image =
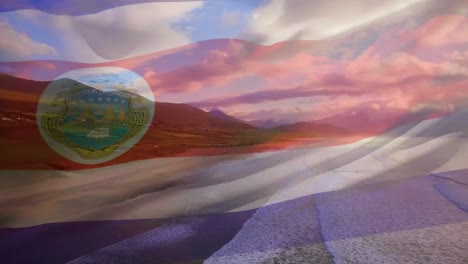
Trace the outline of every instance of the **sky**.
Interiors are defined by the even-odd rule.
[[[288,122],[311,121],[347,113],[361,113],[384,120],[388,117],[426,107],[448,111],[464,107],[468,93],[468,3],[461,0],[390,0],[386,1],[366,0],[332,1],[324,0],[210,0],[206,1],[142,1],[117,7],[109,6],[85,5],[71,9],[60,2],[48,5],[35,1],[19,1],[17,5],[0,4],[0,29],[3,36],[0,40],[0,72],[24,78],[39,80],[51,80],[69,70],[81,67],[116,66],[130,69],[143,76],[152,88],[157,101],[190,104],[205,110],[217,108],[245,120],[279,119]]]

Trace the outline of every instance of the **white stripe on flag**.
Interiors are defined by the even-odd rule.
[[[271,203],[277,203],[312,194],[345,189],[356,185],[396,180],[427,174],[467,168],[468,140],[460,129],[464,129],[460,124],[466,113],[460,112],[441,118],[423,121],[418,125],[409,125],[376,137],[341,146],[287,150],[255,154],[209,157],[171,158],[148,160],[90,170],[58,172],[40,171],[1,171],[2,183],[1,199],[2,209],[10,215],[9,219],[4,225],[12,227],[29,226],[52,222],[70,221],[162,218],[252,209],[265,205],[265,200],[276,194]]]

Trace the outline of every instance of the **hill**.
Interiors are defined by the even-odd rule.
[[[227,130],[235,130],[256,129],[250,125],[246,124],[235,118],[227,115],[220,111],[214,111],[206,112],[193,106],[186,104],[179,104],[163,102],[156,102],[155,117],[153,121],[154,125],[162,127],[187,128],[187,127],[208,129]]]

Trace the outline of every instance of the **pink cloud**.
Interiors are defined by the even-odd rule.
[[[468,18],[460,15],[446,15],[442,16],[435,16],[425,23],[418,27],[410,30],[400,31],[396,28],[384,33],[372,47],[379,53],[387,55],[397,52],[405,52],[411,54],[434,58],[439,58],[445,52],[456,49],[465,49],[468,42],[468,35],[466,30],[468,27]]]
[[[174,54],[174,60],[187,61],[167,70],[163,69],[155,70],[151,63],[137,65],[142,73],[155,90],[170,93],[178,93],[194,91],[210,87],[223,88],[233,81],[250,76],[257,76],[272,84],[277,84],[278,82],[304,78],[315,79],[332,71],[338,63],[324,57],[313,56],[299,50],[293,53],[283,54],[275,54],[281,58],[275,58],[273,52],[283,49],[288,43],[282,43],[281,47],[263,46],[239,40],[213,40],[213,42],[201,42],[190,51],[198,56],[192,58],[183,54]],[[291,45],[301,47],[296,42]]]
[[[416,40],[417,45],[413,46],[413,51],[418,48],[422,48],[451,47],[455,47],[460,45],[464,45],[468,43],[468,36],[467,32],[468,24],[468,18],[463,16],[452,15],[450,16],[438,16],[433,18],[428,22],[422,26],[413,31],[407,32],[403,37],[404,37]]]
[[[146,75],[151,83],[165,92],[182,92],[195,91],[210,87],[221,89],[235,80],[249,76],[255,76],[260,77],[267,81],[269,86],[263,92],[257,91],[236,96],[230,99],[222,98],[212,99],[212,103],[232,104],[236,103],[256,103],[260,101],[280,99],[276,94],[281,94],[286,87],[276,85],[281,82],[288,81],[292,83],[290,94],[284,94],[285,98],[292,98],[296,95],[304,97],[308,90],[312,96],[319,91],[328,89],[335,92],[339,87],[344,95],[353,93],[357,96],[357,92],[352,90],[366,90],[366,94],[379,94],[384,97],[384,91],[394,89],[404,90],[409,86],[414,86],[422,87],[429,84],[438,77],[448,74],[454,67],[445,61],[435,61],[421,58],[410,48],[402,49],[410,43],[417,43],[420,50],[428,49],[435,46],[444,48],[455,46],[461,43],[465,43],[465,38],[461,31],[467,20],[463,17],[451,16],[433,18],[425,24],[416,29],[398,33],[392,32],[385,34],[373,45],[357,58],[349,62],[332,60],[328,58],[314,56],[305,52],[312,44],[304,45],[304,50],[300,50],[301,45],[293,41],[290,45],[297,48],[296,52],[288,56],[276,54],[280,58],[275,60],[275,53],[285,50],[289,43],[281,43],[270,46],[258,46],[240,41],[232,41],[220,49],[210,50],[206,59],[199,63],[175,69],[161,74],[149,69]],[[463,35],[454,38],[450,40],[451,35]],[[397,34],[396,38],[390,38],[393,34]],[[407,91],[409,93],[416,88],[412,88]],[[208,105],[206,101],[199,105]],[[401,99],[399,105],[404,105]],[[253,100],[252,95],[258,99]]]
[[[402,52],[395,53],[385,57],[375,51],[375,50],[372,46],[360,56],[346,66],[345,74],[348,78],[359,81],[376,82],[383,84],[399,83],[403,80],[411,79],[417,77],[435,76],[444,73],[443,65],[431,62],[421,60],[415,56]]]
[[[206,58],[200,63],[179,68],[166,72],[158,73],[148,68],[144,74],[145,78],[155,90],[162,90],[166,92],[186,92],[200,89],[204,87],[215,86],[222,86],[230,82],[231,80],[245,76],[248,73],[242,70],[243,61],[237,61],[226,52],[219,50],[211,50]]]
[[[264,102],[269,101],[277,101],[289,99],[293,98],[297,98],[314,96],[347,95],[358,95],[362,94],[362,91],[356,90],[344,90],[322,89],[310,89],[306,87],[295,87],[297,88],[281,89],[275,89],[259,91],[241,94],[242,95],[220,98],[215,98],[217,99],[189,103],[195,106],[203,108],[210,107],[223,107],[235,105],[246,104],[252,104]]]

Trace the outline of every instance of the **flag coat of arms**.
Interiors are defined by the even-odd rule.
[[[0,263],[468,263],[468,4],[461,0],[396,0],[384,1],[365,0],[335,1],[311,0],[191,1],[187,0],[55,1],[27,0],[0,2]]]

